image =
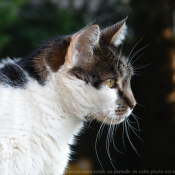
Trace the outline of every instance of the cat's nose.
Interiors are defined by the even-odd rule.
[[[125,102],[130,108],[131,110],[134,109],[134,108],[136,105],[137,104],[135,99],[132,93],[127,93],[129,94],[125,94],[125,96],[123,98]]]
[[[133,96],[132,97],[128,98],[130,97],[124,97],[124,100],[128,106],[129,106],[131,110],[136,106],[136,101]]]
[[[134,98],[134,101],[131,102],[129,106],[131,109],[135,109],[133,108],[135,107],[137,103],[136,102]]]

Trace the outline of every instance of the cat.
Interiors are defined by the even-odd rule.
[[[107,124],[118,124],[124,121],[131,113],[136,104],[130,85],[131,78],[134,72],[129,60],[123,56],[119,48],[125,38],[126,32],[126,19],[125,19],[101,31],[96,23],[91,24],[72,35],[53,38],[48,40],[28,56],[23,58],[3,60],[0,65],[0,175],[63,175],[70,156],[69,144],[73,144],[74,140],[74,135],[79,133],[83,126],[83,122],[89,120],[94,119],[105,122]]]

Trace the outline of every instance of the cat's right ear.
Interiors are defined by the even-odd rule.
[[[81,30],[77,33],[72,36],[70,45],[68,51],[68,58],[71,65],[75,65],[80,59],[82,59],[86,62],[87,60],[87,62],[91,61],[91,60],[93,53],[93,48],[97,47],[99,41],[100,35],[100,30],[98,25],[94,24],[91,25]]]
[[[122,43],[125,38],[127,26],[126,28],[126,19],[128,18],[125,18],[125,19],[107,28],[103,30],[102,30],[101,34],[101,38],[102,38],[107,42],[111,44],[112,44],[117,47],[118,46]]]

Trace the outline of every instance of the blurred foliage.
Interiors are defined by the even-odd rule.
[[[0,1],[0,52],[2,52],[5,47],[12,41],[12,36],[10,32],[12,30],[13,26],[17,24],[18,23],[20,19],[18,15],[19,10],[23,4],[21,1],[22,0],[16,0],[15,2],[13,1]]]
[[[73,12],[58,8],[59,7],[47,0],[44,0],[39,3],[32,3],[28,0],[17,0],[13,1],[0,1],[0,52],[1,58],[8,56],[13,57],[17,56],[18,57],[23,56],[27,54],[41,43],[41,41],[48,39],[48,37],[53,37],[59,34],[59,35],[66,34],[70,34],[75,31],[82,27],[83,20],[79,14],[81,12]]]

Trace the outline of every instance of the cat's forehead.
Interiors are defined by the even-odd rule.
[[[119,50],[115,47],[102,41],[100,41],[98,47],[97,46],[94,50],[94,55],[96,60],[98,60],[98,59],[102,61],[111,60],[117,60],[119,55]]]
[[[93,57],[96,69],[99,72],[105,72],[103,73],[107,76],[113,76],[118,78],[121,77],[125,77],[129,74],[132,74],[132,68],[128,60],[122,55],[121,50],[122,49],[117,48],[112,45],[101,42],[98,47],[94,50],[94,54]],[[104,77],[105,79],[105,76]]]
[[[89,61],[82,59],[80,61],[76,66],[77,67],[81,68],[80,69],[88,74],[88,76],[94,77],[96,79],[100,81],[105,81],[106,79],[113,78],[120,79],[118,78],[123,78],[123,79],[131,75],[132,73],[132,68],[127,59],[123,56],[122,55],[121,50],[112,45],[106,43],[102,41],[100,41],[98,47],[94,48],[93,53]]]

